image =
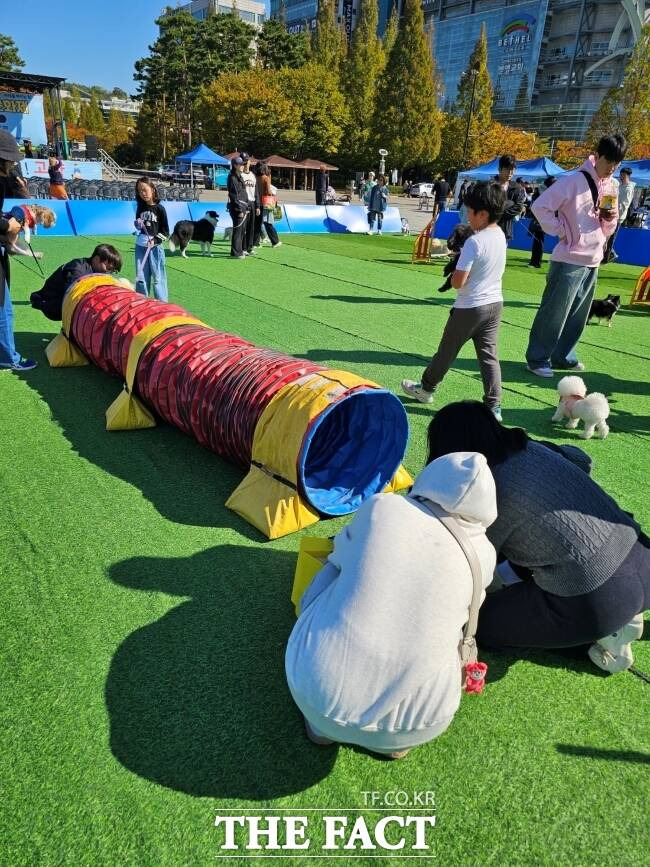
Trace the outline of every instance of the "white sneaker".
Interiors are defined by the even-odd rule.
[[[580,362],[578,362],[570,368],[568,368],[572,371],[580,372],[585,371],[586,368],[584,363]]]
[[[377,233],[378,235],[382,235],[382,230],[378,230]]]
[[[544,378],[551,378],[555,375],[553,371],[548,365],[540,367],[534,368],[527,364],[526,369],[537,376]]]
[[[433,402],[433,393],[426,390],[419,384],[414,381],[408,379],[404,379],[401,384],[402,390],[408,395],[425,404],[429,404]]]
[[[633,658],[631,642],[642,637],[644,626],[643,616],[640,612],[631,621],[616,632],[600,639],[588,649],[588,654],[592,662],[598,667],[607,672],[616,673],[626,670],[633,664]]]
[[[367,230],[366,234],[368,235],[372,235],[373,233],[373,231],[369,229],[370,230]]]
[[[278,248],[276,247],[282,246],[282,241],[279,241],[271,246],[274,248]]]

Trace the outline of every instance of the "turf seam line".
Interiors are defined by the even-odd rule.
[[[339,327],[291,310],[293,315],[310,322],[316,323],[348,336],[363,340],[368,343],[395,352],[401,353],[407,358],[413,358],[420,362],[427,362],[427,357],[402,350],[396,347],[384,344],[365,336],[353,333]],[[219,288],[228,292],[232,292],[248,299],[286,313],[286,309],[267,300],[248,295],[240,290],[229,287],[203,276],[191,274],[170,264],[169,268],[177,273],[185,275]],[[502,384],[503,391],[528,399],[543,406],[554,408],[556,403],[551,403],[512,387]],[[465,372],[452,367],[452,372],[475,381],[477,374],[469,371]],[[642,434],[623,430],[620,431],[645,441],[646,437]],[[386,294],[400,294],[390,292],[390,290],[376,290]],[[288,266],[300,270],[307,270],[292,266]],[[411,296],[398,296],[406,298],[411,298]],[[371,290],[372,287],[362,286]],[[605,349],[607,348],[598,346],[597,348]],[[285,263],[273,263],[279,265]],[[317,276],[329,276],[321,274]],[[260,261],[270,261],[265,259]]]

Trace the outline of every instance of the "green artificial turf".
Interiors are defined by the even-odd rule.
[[[17,348],[40,362],[32,373],[0,375],[0,466],[2,501],[2,747],[3,827],[0,862],[12,865],[195,865],[215,863],[223,836],[212,825],[223,808],[268,808],[268,814],[345,810],[351,823],[364,805],[362,791],[435,791],[436,819],[430,863],[453,867],[480,865],[648,865],[650,685],[633,672],[607,677],[577,653],[488,654],[489,684],[481,697],[466,696],[449,731],[394,764],[349,747],[319,749],[307,741],[284,679],[282,654],[294,619],[289,599],[300,533],[269,543],[223,504],[244,473],[165,424],[144,432],[106,433],[104,413],[121,384],[95,368],[50,369],[42,351],[58,327],[29,307],[28,295],[42,283],[32,264],[13,261],[13,290]],[[453,298],[437,293],[442,267],[410,265],[413,237],[290,236],[278,250],[263,249],[255,260],[231,261],[222,241],[213,259],[167,257],[170,297],[211,325],[283,351],[359,373],[397,391],[403,376],[417,377],[435,347]],[[610,438],[583,442],[550,421],[556,399],[553,382],[536,379],[523,370],[523,352],[546,273],[525,268],[526,253],[511,251],[505,276],[506,302],[500,348],[504,380],[504,420],[543,438],[580,444],[594,457],[594,477],[649,528],[648,477],[650,398],[648,355],[650,316],[622,308],[611,327],[588,327],[580,346],[589,389],[605,392],[612,406]],[[436,403],[482,396],[476,361],[468,345],[439,389]],[[90,252],[97,238],[37,239],[48,274],[59,263]],[[414,474],[422,467],[430,408],[406,401],[412,434],[405,463]],[[598,296],[616,291],[626,303],[640,268],[612,265],[602,270]],[[112,239],[125,255],[124,274],[134,279],[132,238]],[[650,644],[636,643],[636,667],[650,674]],[[345,520],[316,524],[307,534],[331,535]],[[309,853],[321,853],[322,836],[314,819]],[[336,863],[374,864],[349,852]],[[322,863],[282,855],[281,864]],[[399,854],[385,863],[407,863]]]

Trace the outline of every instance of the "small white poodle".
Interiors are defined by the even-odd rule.
[[[568,376],[561,379],[558,383],[557,389],[560,396],[559,403],[551,421],[559,421],[565,418],[569,419],[565,428],[572,429],[577,428],[580,420],[584,421],[584,430],[579,436],[584,439],[590,439],[596,430],[598,436],[603,439],[609,434],[609,428],[606,423],[610,410],[608,402],[604,395],[600,393],[594,393],[587,395],[587,389],[583,380],[576,376]]]

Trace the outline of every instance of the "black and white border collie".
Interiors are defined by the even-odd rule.
[[[183,257],[187,258],[186,249],[191,241],[198,242],[201,246],[201,253],[205,256],[211,256],[211,246],[213,242],[215,230],[219,219],[217,212],[209,209],[201,220],[196,221],[182,220],[177,222],[169,239],[169,248],[172,253],[179,249]]]

